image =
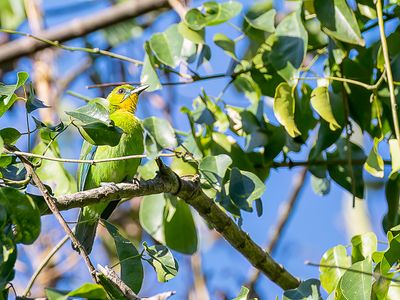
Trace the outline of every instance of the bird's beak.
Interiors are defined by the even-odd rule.
[[[139,94],[148,88],[150,86],[147,84],[143,84],[141,85],[140,85],[133,90],[132,93],[136,93]]]
[[[135,89],[134,89],[130,91],[126,92],[125,97],[124,95],[123,101],[130,97],[134,94],[138,94],[138,95],[149,87],[149,85],[145,84],[137,86]]]

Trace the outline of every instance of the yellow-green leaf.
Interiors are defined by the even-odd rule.
[[[384,177],[384,163],[382,157],[379,155],[378,150],[378,144],[382,140],[378,138],[374,138],[373,148],[372,148],[370,153],[364,165],[365,170],[375,177],[382,178]]]
[[[328,88],[324,86],[316,87],[312,92],[311,97],[311,105],[315,110],[324,120],[328,122],[331,130],[334,131],[341,128],[341,127],[336,120],[334,116],[329,94]]]
[[[290,136],[295,137],[301,134],[295,123],[294,115],[295,111],[295,100],[292,93],[292,88],[286,83],[282,83],[276,88],[273,107],[274,113],[279,122],[279,123],[283,125]]]

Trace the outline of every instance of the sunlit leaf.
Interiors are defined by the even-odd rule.
[[[344,273],[338,285],[337,294],[338,299],[370,299],[371,297],[372,282],[373,278],[372,273],[372,263],[371,259],[365,259],[354,264]]]
[[[13,105],[17,98],[16,94],[15,96],[15,91],[25,84],[25,83],[29,76],[28,73],[24,72],[18,72],[17,75],[17,80],[16,84],[12,85],[4,85],[0,82],[0,117]]]
[[[323,30],[330,36],[344,42],[364,46],[365,43],[361,36],[360,30],[353,12],[346,2],[346,0],[315,0],[314,5],[317,17],[323,26]]]
[[[153,138],[160,150],[165,149],[173,149],[178,146],[178,142],[174,130],[168,121],[155,117],[150,117],[143,120],[143,125],[145,129]]]
[[[144,241],[143,245],[146,252],[150,257],[148,261],[153,267],[157,274],[157,278],[159,282],[166,282],[173,278],[177,275],[178,269],[178,265],[171,252],[165,246],[159,245],[149,246]]]
[[[214,35],[213,40],[216,45],[221,48],[230,56],[235,59],[237,59],[235,52],[235,42],[229,38],[225,35],[221,33],[218,33]]]
[[[275,17],[276,13],[275,9],[271,9],[261,14],[256,16],[251,14],[246,14],[245,18],[248,23],[253,27],[257,29],[263,30],[263,31],[271,33],[275,31],[275,26],[274,21],[275,23]]]
[[[167,29],[163,32],[153,34],[150,39],[149,42],[150,47],[156,56],[159,61],[173,68],[177,66],[181,58],[182,47],[183,43],[183,39],[182,35],[178,32],[178,25],[174,24]]]
[[[222,181],[228,168],[232,163],[232,159],[228,155],[222,154],[215,156],[206,156],[200,161],[199,168],[200,173],[204,179],[208,182],[215,188],[219,191],[221,189]]]
[[[374,252],[377,251],[377,239],[376,235],[372,232],[368,232],[363,234],[357,235],[352,237],[351,241],[352,245],[352,263],[358,262],[364,260],[368,258],[371,259]]]
[[[277,88],[275,93],[273,109],[274,109],[274,113],[279,122],[283,125],[290,136],[295,137],[301,134],[297,127],[295,123],[294,117],[295,109],[295,101],[292,92],[292,88],[286,83],[281,83]]]
[[[378,152],[378,144],[382,140],[378,138],[374,138],[373,148],[372,148],[370,153],[364,165],[364,168],[372,175],[379,178],[383,178],[384,176],[384,162],[382,158]]]
[[[347,254],[346,249],[343,245],[339,245],[332,248],[325,252],[320,262],[322,266],[319,268],[320,272],[320,279],[322,287],[329,293],[334,291],[340,279],[345,272],[345,269],[351,266],[350,258]],[[323,267],[324,265],[330,267]]]
[[[341,128],[341,127],[336,120],[333,111],[332,105],[331,105],[329,92],[327,87],[321,86],[316,88],[312,91],[311,98],[311,102],[312,106],[317,112],[325,121],[329,123],[329,126],[332,131],[335,131]]]

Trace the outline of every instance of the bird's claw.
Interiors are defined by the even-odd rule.
[[[115,190],[119,190],[118,186],[113,182],[101,182],[100,185],[102,187],[110,187],[114,189]]]

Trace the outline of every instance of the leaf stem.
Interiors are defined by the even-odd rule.
[[[379,28],[380,35],[382,50],[383,54],[385,63],[385,69],[387,74],[387,78],[390,96],[391,108],[396,140],[400,148],[400,133],[398,117],[396,100],[395,95],[393,77],[390,62],[389,52],[386,39],[384,25],[382,7],[382,0],[376,0],[376,6]]]
[[[97,48],[74,47],[68,46],[61,44],[57,41],[49,40],[38,36],[23,32],[7,29],[0,29],[0,32],[19,35],[32,38],[36,40],[50,45],[55,47],[69,51],[77,51],[84,52],[106,56],[125,61],[132,63],[136,65],[143,65],[143,62],[138,60],[108,51]]]

